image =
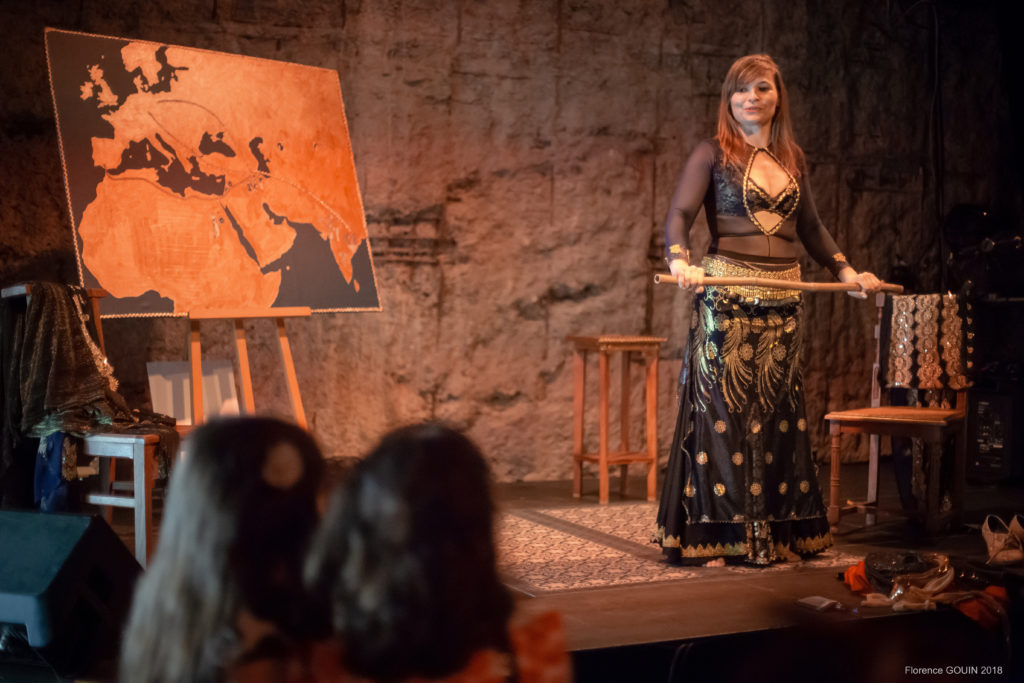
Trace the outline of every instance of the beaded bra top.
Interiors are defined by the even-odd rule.
[[[751,153],[743,177],[743,202],[746,213],[751,222],[762,232],[767,235],[773,235],[795,211],[799,203],[800,191],[796,180],[771,152],[763,148],[758,148]],[[752,179],[751,172],[757,154],[767,154],[787,174],[789,181],[783,189],[773,197]],[[767,212],[769,216],[764,216],[761,212]]]
[[[800,195],[799,184],[771,152],[763,148],[753,149],[743,172],[731,165],[724,164],[720,147],[717,151],[713,172],[716,212],[719,216],[745,216],[758,231],[744,234],[757,234],[774,235],[799,207]],[[787,174],[790,182],[777,194],[773,197],[753,179],[750,174],[755,158],[760,153],[768,154]],[[791,242],[793,238],[788,235],[777,235]],[[769,217],[760,212],[769,212]]]
[[[699,211],[703,208],[711,238],[708,253],[731,253],[749,261],[769,262],[763,259],[785,258],[789,262],[796,250],[778,245],[779,241],[794,243],[798,239],[809,256],[836,276],[849,265],[819,217],[814,203],[813,194],[804,179],[795,176],[803,171],[802,161],[799,171],[786,169],[771,150],[750,148],[748,158],[740,165],[726,163],[722,148],[716,139],[701,142],[691,155],[674,197],[666,224],[666,250],[668,255],[683,254],[689,246],[689,232]],[[773,196],[750,175],[758,159],[777,163],[786,173],[782,189]],[[752,239],[720,241],[735,237]],[[757,156],[766,153],[768,158]]]

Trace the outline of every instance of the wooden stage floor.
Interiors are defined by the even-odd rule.
[[[522,610],[557,610],[564,615],[577,681],[716,681],[777,680],[880,681],[973,680],[974,672],[983,680],[1024,680],[1024,671],[1011,678],[1002,630],[984,630],[955,610],[915,613],[860,607],[860,600],[836,576],[845,566],[816,569],[723,575],[711,578],[550,592],[521,596]],[[899,509],[895,482],[888,462],[883,459],[880,480],[882,511],[877,525],[862,529],[863,515],[845,516],[834,549],[860,558],[874,550],[911,550],[946,553],[984,563],[986,552],[978,527],[986,514],[995,513],[1007,519],[1015,512],[1024,512],[1024,485],[968,485],[964,526],[927,540],[905,519],[885,509]],[[564,507],[597,508],[596,477],[585,481],[583,498],[573,500],[570,482],[531,482],[498,485],[498,495],[503,511],[516,512]],[[867,464],[844,465],[844,492],[864,491]],[[843,609],[821,613],[797,604],[799,598],[819,595],[838,601]],[[625,501],[612,496],[611,507],[644,500],[643,481],[631,480]],[[1002,667],[1003,675],[981,674],[985,667]],[[818,478],[827,485],[828,467],[823,466]],[[924,670],[941,669],[937,675]]]

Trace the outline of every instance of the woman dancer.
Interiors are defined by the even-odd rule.
[[[703,287],[705,275],[800,280],[796,240],[839,280],[861,286],[853,295],[863,298],[881,286],[873,274],[852,269],[819,218],[807,180],[803,152],[793,139],[786,90],[777,65],[768,55],[748,55],[734,62],[723,83],[716,138],[699,143],[687,162],[667,216],[666,238],[669,266],[681,286],[694,289],[694,318],[680,381],[680,408],[654,536],[671,563],[703,563],[718,557],[743,559],[757,565],[818,553],[832,543],[810,451],[799,362],[801,346],[801,299],[799,291],[761,287]],[[708,254],[700,265],[690,262],[689,231],[702,205],[712,234]]]

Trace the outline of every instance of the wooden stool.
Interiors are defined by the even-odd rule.
[[[574,460],[573,497],[581,497],[583,462],[596,462],[599,469],[599,502],[606,505],[609,500],[609,466],[620,465],[620,495],[625,495],[627,482],[627,468],[630,463],[647,463],[647,500],[654,501],[656,495],[657,453],[657,405],[658,357],[660,345],[667,338],[615,335],[569,336],[566,340],[573,344],[574,356],[573,456]],[[645,361],[646,379],[646,451],[631,451],[629,443],[630,423],[630,355],[633,351],[642,353]],[[586,357],[590,351],[599,352],[599,453],[584,453],[584,424]],[[610,393],[609,356],[617,352],[621,353],[621,434],[620,451],[609,453],[609,397]]]

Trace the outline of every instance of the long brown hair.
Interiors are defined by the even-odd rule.
[[[151,564],[136,588],[129,625],[124,634],[119,679],[123,683],[178,683],[224,680],[232,659],[239,654],[238,611],[244,608],[260,619],[270,621],[285,637],[302,638],[314,612],[302,589],[302,563],[319,518],[315,501],[323,470],[323,458],[312,436],[297,426],[270,418],[249,417],[214,420],[196,429],[186,440],[186,459],[176,465],[169,487],[159,543]],[[268,481],[264,472],[270,454],[282,444],[295,448],[302,462],[298,480],[283,488]]]
[[[353,673],[376,680],[400,680],[411,677],[439,678],[462,669],[475,651],[491,648],[508,651],[508,622],[514,602],[497,573],[493,521],[495,511],[488,465],[476,445],[460,433],[436,424],[410,426],[391,432],[354,469],[346,484],[336,493],[312,548],[307,568],[307,580],[313,593],[332,606],[335,632],[344,653],[345,665]]]
[[[769,149],[794,177],[799,177],[805,156],[793,137],[789,110],[788,95],[778,66],[768,54],[755,54],[744,56],[736,60],[729,69],[722,86],[716,137],[723,151],[724,160],[742,169],[745,165],[749,153],[740,128],[731,111],[731,98],[741,85],[769,76],[773,81],[778,94],[777,106],[770,126]]]

